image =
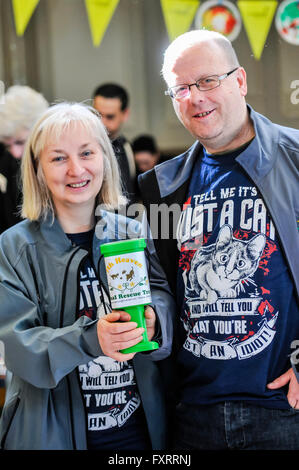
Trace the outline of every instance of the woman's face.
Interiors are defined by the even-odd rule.
[[[100,145],[94,137],[78,124],[73,126],[68,130],[56,141],[52,141],[47,144],[41,153],[40,162],[43,172],[45,182],[50,191],[54,205],[58,215],[62,216],[65,209],[78,209],[81,207],[93,212],[96,198],[102,186],[104,169],[103,154]]]

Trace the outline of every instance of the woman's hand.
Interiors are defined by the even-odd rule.
[[[123,362],[132,359],[136,353],[123,354],[118,351],[135,345],[143,339],[142,335],[144,332],[144,328],[138,327],[137,329],[137,323],[130,321],[131,317],[127,312],[119,310],[113,310],[112,312],[98,320],[97,328],[97,332],[100,345],[104,354],[120,362]],[[150,325],[150,329],[152,329],[153,318],[151,313],[146,313],[146,320]]]
[[[155,328],[156,316],[155,312],[152,307],[148,306],[146,306],[145,310],[146,328],[147,328],[148,340],[151,341],[155,333]]]

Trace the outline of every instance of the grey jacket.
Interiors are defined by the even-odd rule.
[[[276,228],[290,273],[294,282],[298,303],[299,301],[299,265],[298,261],[299,245],[299,134],[299,130],[284,127],[273,123],[264,116],[256,112],[248,105],[249,113],[254,125],[256,137],[247,149],[236,158],[258,188],[262,195]],[[150,213],[150,204],[159,204],[164,203],[170,206],[175,203],[182,206],[185,201],[195,161],[199,158],[203,146],[197,141],[187,152],[163,163],[139,177],[139,182],[142,198],[149,215]],[[175,238],[165,240],[159,236],[155,241],[156,250],[170,286],[174,293],[176,288],[176,276],[178,261],[178,252]],[[299,338],[296,338],[297,348],[292,355],[294,362],[293,367],[299,382]],[[180,217],[176,217],[177,222]]]
[[[88,253],[80,247],[74,247],[63,231],[59,223],[48,218],[44,223],[24,221],[5,232],[0,238],[0,339],[5,343],[5,360],[7,368],[13,373],[1,418],[0,429],[1,449],[86,449],[86,418],[83,399],[79,383],[78,366],[92,360],[102,354],[97,337],[97,323],[84,316],[76,320],[76,309],[78,293],[78,276],[80,263]],[[151,288],[153,305],[159,319],[162,341],[160,349],[150,353],[137,353],[132,361],[152,443],[153,449],[163,449],[166,445],[166,423],[163,391],[156,361],[164,358],[170,354],[172,337],[172,316],[175,312],[174,302],[154,251],[153,244],[149,240],[148,245],[151,263]],[[95,232],[92,255],[94,264],[102,281],[107,284],[104,262],[100,255],[100,244],[114,240],[128,238],[128,227],[131,233],[130,238],[141,236],[138,222],[105,212]]]

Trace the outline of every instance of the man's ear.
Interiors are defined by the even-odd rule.
[[[123,122],[125,122],[129,119],[130,115],[130,110],[131,109],[127,108],[122,112],[123,120]]]
[[[237,75],[237,79],[239,86],[241,94],[241,95],[245,97],[247,94],[247,79],[246,72],[243,67],[238,67],[240,68],[236,71]]]

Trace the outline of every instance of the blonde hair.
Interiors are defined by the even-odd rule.
[[[42,94],[27,86],[16,85],[9,87],[3,98],[4,104],[0,108],[0,140],[11,137],[13,137],[20,131],[24,129],[30,130],[42,113],[48,108],[49,104]]]
[[[177,37],[168,47],[165,51],[163,65],[161,73],[167,84],[169,81],[171,68],[178,57],[186,50],[195,45],[209,42],[218,45],[222,50],[227,60],[232,67],[239,67],[239,62],[234,49],[230,41],[223,35],[217,32],[208,30],[191,30]]]
[[[98,197],[96,203],[105,205],[107,208],[114,209],[126,203],[126,199],[122,194],[118,165],[109,138],[99,115],[95,109],[84,104],[63,102],[52,106],[45,112],[34,126],[26,143],[24,154],[21,165],[23,198],[21,214],[23,218],[27,218],[33,221],[46,217],[49,211],[54,218],[55,210],[49,189],[46,184],[40,162],[41,152],[50,141],[54,139],[55,141],[65,132],[73,126],[78,124],[84,128],[88,134],[92,134],[98,142],[103,152],[104,162],[104,174],[102,186],[99,190]]]

